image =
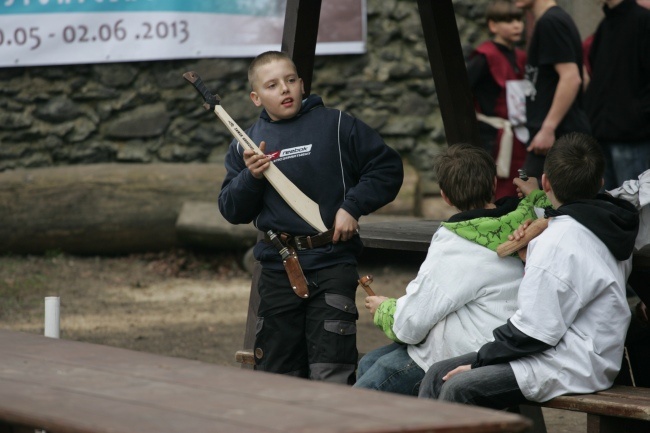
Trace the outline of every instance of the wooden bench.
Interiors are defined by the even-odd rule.
[[[531,423],[519,415],[476,408],[468,408],[441,402],[421,401],[412,398],[368,391],[345,386],[266,373],[245,371],[235,368],[93,344],[45,337],[33,334],[0,330],[0,433],[20,433],[43,429],[51,433],[174,433],[183,432],[294,433],[311,431],[344,433],[375,432],[392,433],[405,432],[470,433],[525,432]]]
[[[650,432],[650,389],[630,386],[615,386],[610,389],[592,394],[563,396],[555,398],[541,405],[543,407],[582,412],[587,414],[587,433],[645,433]]]

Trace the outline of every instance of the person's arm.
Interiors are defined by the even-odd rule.
[[[406,294],[398,299],[395,312],[393,330],[398,338],[406,344],[418,344],[424,340],[436,324],[444,319],[449,315],[480,296],[478,284],[458,281],[453,284],[448,283],[449,279],[442,276],[449,275],[450,269],[460,269],[459,260],[462,260],[459,250],[455,252],[447,248],[441,251],[439,231],[433,237],[429,251],[414,280],[409,283],[406,289]]]
[[[482,346],[477,355],[476,361],[472,364],[460,366],[448,372],[443,378],[445,381],[459,373],[484,366],[505,363],[525,356],[532,355],[543,352],[551,348],[551,346],[527,335],[520,331],[508,320],[506,324],[494,330],[495,340]]]
[[[367,307],[374,316],[373,319],[374,324],[383,331],[388,338],[395,342],[402,343],[393,331],[394,320],[394,316],[396,308],[396,298],[388,298],[380,296],[366,298]],[[378,302],[380,304],[375,307]],[[376,298],[374,299],[368,299],[370,298]]]
[[[558,126],[561,122],[575,100],[580,90],[582,81],[580,77],[580,72],[576,63],[568,62],[570,63],[558,63],[553,66],[560,77],[556,88],[551,106],[547,114],[540,130],[533,139],[527,150],[536,154],[545,155],[552,146],[555,140],[555,132]]]
[[[349,158],[343,158],[344,170],[350,170],[358,180],[346,192],[341,208],[357,221],[362,216],[371,213],[394,200],[401,187],[403,180],[403,165],[401,157],[397,152],[386,144],[378,133],[363,122],[342,112],[342,125],[350,120],[353,124],[347,130],[341,125],[341,134],[348,134],[342,140],[341,146],[348,146]]]
[[[218,201],[220,212],[227,221],[233,224],[243,224],[250,223],[260,212],[262,208],[262,197],[265,189],[268,183],[265,179],[258,179],[247,166],[244,157],[242,148],[238,144],[235,139],[230,145],[228,152],[225,159],[226,175],[219,194]]]
[[[518,329],[508,319],[507,323],[494,330],[493,333],[495,340],[482,346],[478,351],[476,361],[472,364],[472,368],[509,362],[522,357],[543,352],[553,347],[552,346],[525,334]]]

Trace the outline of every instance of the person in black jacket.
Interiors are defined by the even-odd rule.
[[[258,55],[249,66],[248,78],[252,89],[250,96],[255,106],[263,108],[259,120],[246,132],[265,154],[261,155],[245,149],[235,139],[230,145],[225,162],[227,171],[218,200],[221,214],[232,224],[253,223],[262,233],[271,231],[290,249],[294,249],[309,287],[309,298],[297,297],[284,267],[283,258],[274,244],[264,238],[254,247],[254,257],[261,262],[262,271],[258,285],[260,300],[254,355],[257,370],[348,384],[354,383],[357,359],[355,291],[358,285],[357,257],[363,247],[358,234],[358,219],[393,201],[403,182],[402,160],[398,153],[385,144],[377,132],[364,123],[346,113],[325,107],[319,96],[311,95],[303,100],[304,88],[293,61],[285,53],[270,51]],[[272,163],[312,200],[318,204],[323,222],[330,230],[320,234],[296,213],[262,175]]]
[[[585,95],[585,104],[594,137],[599,141],[604,148],[607,164],[605,179],[605,189],[612,189],[631,179],[635,179],[650,166],[650,11],[638,5],[635,0],[606,0],[603,9],[605,17],[596,30],[590,51],[591,79]]]

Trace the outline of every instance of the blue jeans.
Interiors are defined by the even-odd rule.
[[[353,387],[358,387],[408,395],[417,396],[420,383],[425,374],[424,370],[408,355],[406,344],[394,343],[374,350],[365,355],[359,362],[357,373],[357,380]]]
[[[420,386],[419,397],[480,406],[495,409],[503,409],[516,406],[527,401],[519,388],[513,371],[509,363],[505,363],[481,367],[457,374],[447,381],[441,380],[447,373],[459,366],[473,363],[476,359],[475,352],[435,363],[427,372]]]
[[[650,168],[650,141],[639,141],[637,142],[603,142],[602,144],[606,159],[605,182],[604,189],[609,190],[619,187],[627,180],[636,180],[641,173]]]

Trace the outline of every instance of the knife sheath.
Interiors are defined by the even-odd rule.
[[[301,298],[308,298],[309,295],[308,284],[300,265],[297,254],[291,247],[287,247],[289,254],[287,257],[283,259],[283,263],[293,290]]]
[[[308,298],[309,295],[308,284],[301,267],[296,253],[294,249],[283,244],[283,243],[276,233],[271,230],[268,230],[267,234],[281,256],[283,264],[292,288],[295,294],[301,298]]]

